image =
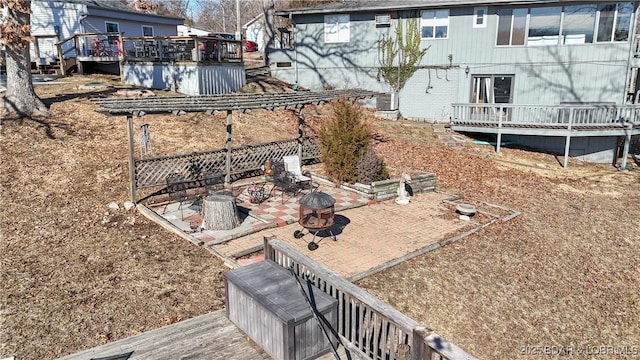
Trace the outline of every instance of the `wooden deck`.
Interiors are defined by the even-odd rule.
[[[269,358],[240,330],[226,317],[225,310],[221,309],[213,312],[157,329],[60,358],[60,360],[86,360],[90,359],[129,360],[222,359],[239,360],[252,360]]]

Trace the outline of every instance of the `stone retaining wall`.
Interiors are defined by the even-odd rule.
[[[397,197],[397,192],[399,185],[400,179],[390,179],[374,182],[370,185],[368,185],[357,183],[352,185],[348,184],[343,185],[343,187],[359,192],[367,196],[373,200],[380,201],[392,199]],[[436,183],[435,174],[423,172],[412,171],[407,173],[412,177],[409,183],[408,183],[414,194],[418,193],[434,191]]]

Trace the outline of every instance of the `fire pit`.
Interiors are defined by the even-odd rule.
[[[334,241],[336,241],[336,237],[330,230],[334,223],[334,209],[335,199],[331,196],[322,192],[312,191],[301,198],[299,202],[299,224],[305,228],[308,232],[313,234],[313,239],[308,245],[309,250],[313,251],[319,247],[315,242],[315,238],[318,233],[324,231],[328,231]],[[297,239],[302,238],[305,234],[300,230],[296,230],[293,235]]]

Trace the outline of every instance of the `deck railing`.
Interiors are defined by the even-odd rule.
[[[125,60],[130,61],[156,61],[165,62],[184,61],[207,62],[242,62],[242,42],[238,40],[232,40],[215,37],[193,36],[172,37],[129,37],[123,38],[123,45]]]
[[[58,56],[60,57],[60,66],[63,73],[67,72],[72,64],[82,65],[75,60],[90,61],[134,61],[157,62],[173,62],[178,61],[203,62],[207,63],[214,62],[242,62],[242,41],[211,37],[191,36],[149,37],[123,37],[123,33],[79,33],[62,40],[56,43]]]
[[[339,276],[280,240],[265,238],[264,250],[265,258],[273,261],[287,269],[293,269],[297,275],[312,282],[315,287],[338,300],[338,322],[336,330],[346,348],[356,352],[361,357],[378,360],[410,359],[414,360],[465,359],[476,359],[466,352],[352,283]]]
[[[632,127],[640,121],[640,105],[632,105],[595,104],[583,105],[575,105],[571,104],[550,106],[544,105],[489,104],[461,103],[452,104],[453,110],[452,125],[520,126],[540,126],[552,128],[569,129],[573,128]]]

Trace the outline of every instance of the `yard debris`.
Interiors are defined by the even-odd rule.
[[[126,211],[130,211],[131,209],[135,208],[136,205],[133,202],[129,201],[125,201],[124,203],[124,207]]]
[[[107,206],[109,209],[119,211],[120,209],[120,207],[117,202],[110,202]]]
[[[115,94],[116,96],[131,97],[152,97],[157,95],[153,92],[153,91],[145,89],[120,89],[122,90],[118,90]]]

